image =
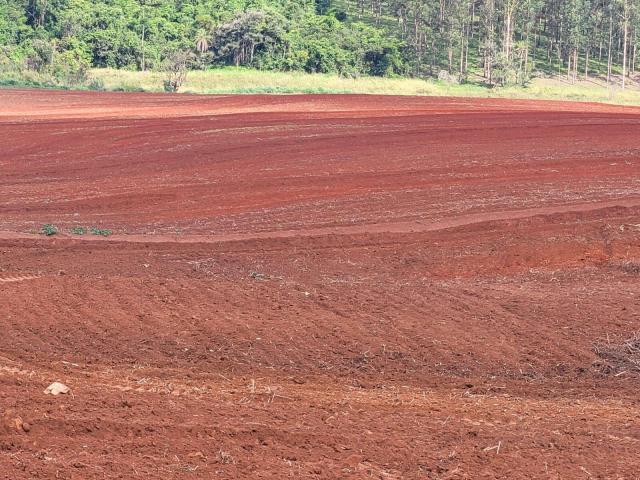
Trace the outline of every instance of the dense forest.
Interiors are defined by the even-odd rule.
[[[23,69],[63,76],[71,81],[93,66],[144,70],[161,68],[162,62],[181,51],[192,68],[208,68],[224,65],[248,66],[259,69],[332,73],[348,76],[358,75],[435,77],[452,82],[467,81],[472,75],[489,85],[525,83],[538,71],[566,75],[571,81],[594,74],[623,85],[635,71],[640,24],[640,0],[4,0],[0,0],[0,70]]]

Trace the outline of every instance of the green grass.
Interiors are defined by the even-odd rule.
[[[640,104],[640,88],[632,83],[624,92],[617,86],[609,86],[600,78],[591,78],[587,81],[581,80],[574,84],[569,83],[563,76],[547,76],[535,78],[526,86],[497,87],[489,88],[477,78],[472,82],[461,84],[449,84],[429,79],[384,78],[376,77],[344,78],[336,75],[310,74],[298,72],[273,72],[239,68],[225,68],[212,70],[190,72],[187,81],[180,91],[184,93],[213,94],[256,94],[333,93],[447,96],[457,96],[547,99],[602,102],[624,104]],[[162,75],[156,72],[136,72],[105,69],[91,70],[90,77],[103,85],[106,90],[123,91],[163,92]]]
[[[27,69],[22,69],[4,70],[0,69],[0,88],[32,88],[47,89],[70,90],[100,90],[104,88],[96,78],[87,78],[86,81],[79,83],[69,83],[48,73],[41,73]]]
[[[43,88],[57,89],[63,87],[55,82],[51,77],[31,72],[0,72],[0,87],[5,87],[9,88],[14,87]]]
[[[472,77],[470,82],[462,84],[450,84],[432,79],[363,77],[357,78],[346,78],[335,75],[264,71],[242,68],[223,68],[204,71],[191,71],[180,92],[199,94],[299,94],[304,93],[327,94],[362,94],[477,97],[587,101],[634,105],[640,105],[640,87],[634,82],[629,82],[628,88],[624,91],[617,85],[608,86],[602,77],[590,77],[588,81],[581,80],[574,84],[568,82],[564,76],[543,75],[535,78],[526,86],[495,87],[490,89],[477,77]],[[101,89],[111,91],[142,92],[163,92],[162,74],[157,72],[139,72],[108,69],[92,69],[85,85],[73,88],[84,89]],[[15,74],[0,74],[0,87],[71,88],[53,84],[46,78],[35,76],[21,77]],[[619,84],[619,74],[616,78]]]
[[[310,74],[299,72],[282,72],[264,71],[242,68],[224,68],[211,70],[190,72],[186,82],[180,90],[183,93],[225,94],[234,93],[246,94],[263,93],[360,93],[420,95],[436,95],[444,86],[438,86],[433,82],[417,79],[393,79],[376,77],[344,78],[336,75]],[[138,91],[163,92],[162,74],[155,72],[136,72],[105,69],[91,70],[91,77],[99,79],[107,90]]]

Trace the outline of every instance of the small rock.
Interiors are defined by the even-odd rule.
[[[28,433],[31,429],[30,423],[24,422],[22,424],[22,430],[26,433]]]
[[[19,431],[23,431],[23,422],[22,418],[18,417],[16,417],[13,421],[13,425],[16,430]]]
[[[190,458],[194,458],[205,459],[205,455],[200,451],[196,451],[198,452],[194,452],[187,455]]]
[[[67,394],[70,392],[70,388],[67,386],[59,382],[54,382],[48,386],[44,391],[44,394],[50,394],[56,396],[60,394]]]

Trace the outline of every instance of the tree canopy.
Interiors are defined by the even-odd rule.
[[[595,73],[611,77],[618,72],[622,81],[636,70],[636,47],[639,42],[640,0],[108,0],[0,0],[0,69],[10,65],[68,75],[90,66],[145,70],[159,67],[165,59],[178,51],[191,52],[196,68],[232,65],[274,70],[295,70],[356,76],[361,74],[383,76],[434,76],[455,81],[464,81],[471,72],[478,73],[490,85],[524,82],[536,71],[559,72],[572,80]]]

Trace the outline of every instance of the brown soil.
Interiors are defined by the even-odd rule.
[[[609,366],[602,345],[619,345],[640,328],[640,109],[571,103],[465,99],[356,96],[183,96],[2,90],[0,98],[0,479],[300,478],[457,479],[470,478],[636,479],[640,470],[640,377],[621,360]],[[110,237],[70,234],[78,225],[114,230]],[[72,394],[53,397],[42,392],[54,380],[70,386]],[[48,238],[37,233],[44,223],[56,224],[61,233]]]

